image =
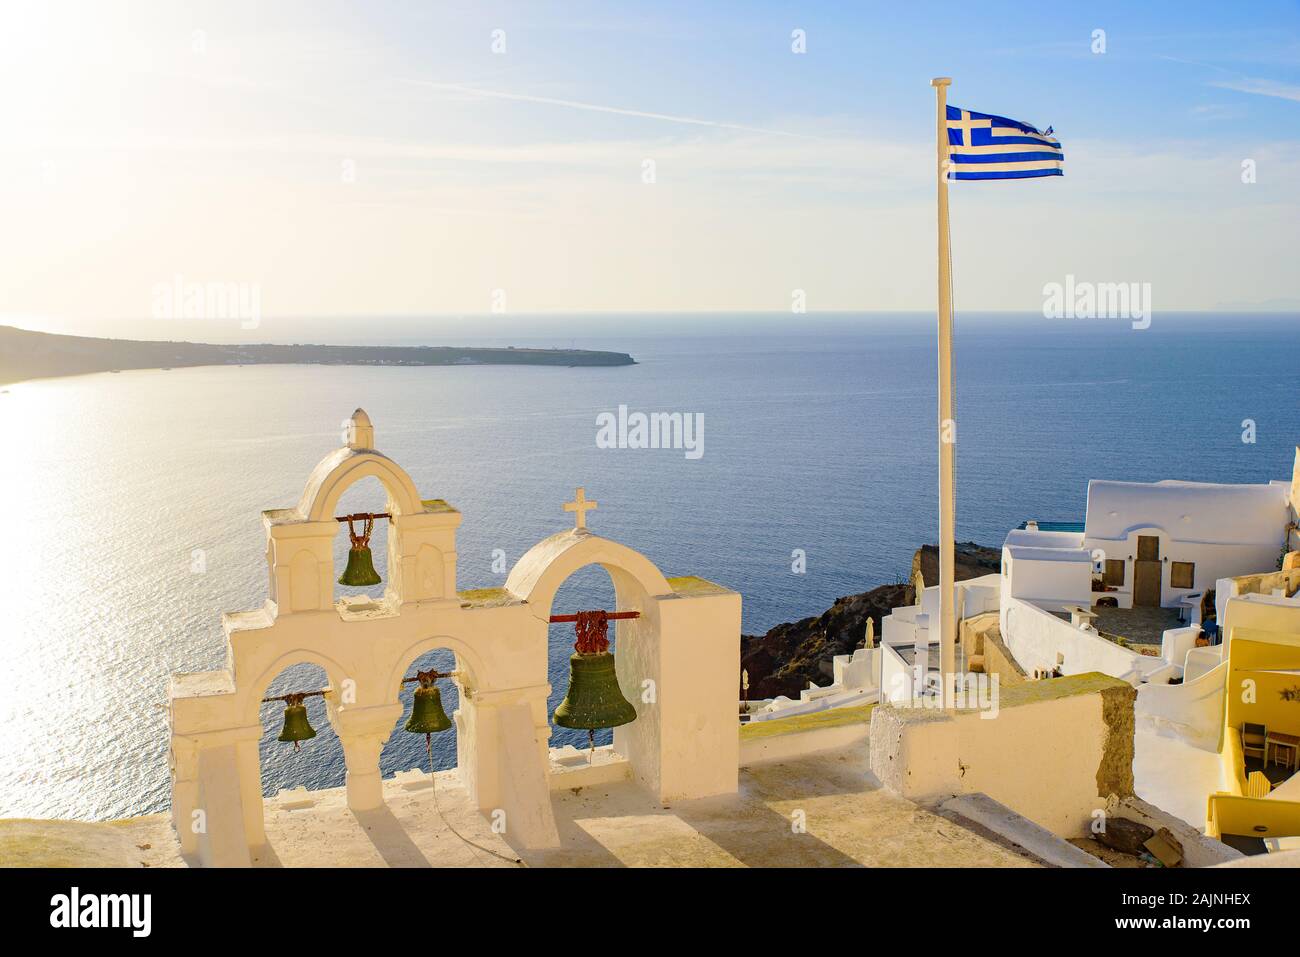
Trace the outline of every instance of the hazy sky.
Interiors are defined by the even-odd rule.
[[[804,289],[809,311],[931,309],[934,304],[934,75],[953,75],[950,103],[1055,128],[1067,153],[1065,178],[952,186],[956,302],[959,309],[1041,309],[1045,282],[1077,280],[1151,282],[1155,310],[1300,302],[1296,241],[1300,216],[1300,19],[1296,3],[1043,4],[877,4],[845,11],[841,3],[607,3],[15,2],[0,6],[0,320],[31,324],[149,316],[160,282],[240,282],[257,286],[264,315],[354,315],[489,312],[496,294],[510,312],[789,310],[793,290]],[[806,54],[791,52],[794,29],[806,30]],[[1105,30],[1105,54],[1091,52],[1095,29]],[[1241,182],[1245,159],[1255,161],[1256,183]]]

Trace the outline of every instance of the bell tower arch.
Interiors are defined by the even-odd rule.
[[[312,663],[324,670],[329,687],[288,689],[287,694],[320,694],[345,756],[347,805],[354,811],[371,811],[385,803],[379,758],[404,709],[397,692],[416,658],[437,647],[455,654],[457,783],[481,812],[508,822],[505,839],[517,848],[554,847],[559,840],[550,797],[552,788],[574,786],[574,778],[551,759],[547,638],[557,590],[577,569],[599,564],[612,578],[618,608],[638,615],[616,623],[617,681],[625,697],[636,705],[637,719],[614,729],[616,760],[603,784],[628,778],[662,801],[730,793],[737,789],[740,595],[699,578],[667,578],[647,557],[619,543],[592,534],[584,525],[593,503],[578,495],[576,527],[550,536],[523,554],[502,587],[457,591],[455,538],[462,514],[442,499],[422,499],[408,473],[375,448],[375,428],[360,408],[347,421],[343,446],[328,454],[313,471],[296,507],[263,511],[269,596],[261,608],[223,615],[227,665],[215,671],[172,675],[168,696],[173,821],[185,855],[198,864],[244,866],[261,857],[267,843],[258,748],[264,732],[258,710],[270,681],[290,665]],[[386,489],[389,553],[387,586],[381,600],[333,600],[333,544],[340,533],[339,499],[351,485],[372,476]]]
[[[410,476],[391,459],[374,449],[374,428],[365,410],[357,409],[344,426],[346,444],[325,457],[311,473],[297,507],[263,512],[272,582],[271,599],[280,614],[332,609],[335,605],[333,586],[337,574],[331,549],[341,526],[335,514],[343,492],[363,479],[373,477],[379,481],[387,495],[389,577],[383,604],[393,608],[405,602],[452,599],[456,596],[456,532],[462,515],[442,499],[422,500]]]

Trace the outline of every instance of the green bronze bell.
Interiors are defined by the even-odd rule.
[[[451,728],[453,724],[442,706],[440,689],[434,684],[432,679],[426,679],[422,675],[420,686],[415,690],[412,713],[405,726],[407,732],[428,734],[440,732]]]
[[[379,584],[382,580],[374,569],[372,553],[368,546],[354,546],[349,549],[347,565],[343,573],[338,579],[339,584],[351,586],[366,586]]]
[[[576,653],[570,656],[570,681],[566,695],[554,713],[554,723],[561,727],[590,730],[618,727],[633,721],[638,717],[633,705],[623,697],[616,675],[614,655],[607,651],[591,654]]]
[[[294,742],[294,750],[299,750],[301,741],[313,738],[318,734],[308,721],[307,710],[304,704],[302,695],[288,695],[286,699],[286,707],[284,715],[284,726],[277,740],[284,742]]]
[[[379,584],[382,580],[375,570],[369,543],[373,529],[374,517],[369,515],[347,517],[350,546],[346,568],[337,583],[348,586],[366,586]],[[364,519],[363,531],[359,535],[354,528],[354,519],[359,517]]]

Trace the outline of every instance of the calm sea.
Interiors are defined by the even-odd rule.
[[[581,484],[601,506],[589,519],[593,530],[643,551],[669,575],[698,574],[743,592],[746,632],[822,612],[836,597],[906,576],[914,548],[937,539],[933,319],[911,316],[807,322],[740,317],[681,319],[655,336],[628,334],[651,320],[630,317],[539,343],[630,351],[637,366],[600,369],[476,367],[394,368],[282,366],[127,372],[0,386],[5,544],[0,551],[4,614],[0,650],[0,816],[105,818],[159,811],[168,804],[164,702],[168,673],[216,668],[224,661],[221,612],[260,607],[267,587],[260,510],[295,504],[311,467],[339,442],[339,421],[362,405],[376,422],[378,447],[408,469],[424,497],[445,497],[465,514],[459,537],[460,588],[503,584],[492,563],[497,549],[512,563],[533,543],[572,522],[560,507]],[[1088,477],[1254,482],[1288,478],[1300,428],[1300,321],[1297,317],[1161,316],[1143,332],[1121,322],[962,317],[958,339],[958,537],[995,545],[1024,518],[1082,520]],[[595,416],[623,404],[632,411],[704,413],[704,455],[692,461],[679,450],[597,449]],[[264,710],[264,790],[342,785],[342,754],[317,699],[309,711],[320,735],[297,753],[277,742],[279,708]],[[588,569],[563,586],[556,609],[611,606],[614,590],[600,569]],[[382,757],[385,774],[421,764],[424,741],[397,729]],[[556,627],[551,636],[551,682],[563,696],[572,631]],[[341,508],[377,511],[384,497],[374,480],[350,491]],[[323,684],[322,673],[304,666],[280,677],[280,690]],[[450,731],[437,738],[439,767],[454,762]],[[806,574],[791,573],[795,549],[806,553]],[[1241,441],[1246,419],[1254,422],[1256,442]]]

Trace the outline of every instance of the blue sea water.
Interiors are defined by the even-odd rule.
[[[220,613],[259,607],[267,595],[261,510],[296,504],[311,467],[339,442],[340,421],[359,405],[372,414],[379,447],[409,471],[425,498],[444,497],[464,513],[458,541],[460,589],[501,585],[494,550],[510,565],[534,542],[572,523],[561,507],[581,484],[599,504],[590,527],[645,553],[668,575],[698,574],[742,592],[746,633],[822,612],[835,598],[906,576],[915,547],[937,540],[934,319],[924,316],[814,318],[684,317],[656,326],[643,316],[575,324],[573,336],[508,341],[628,351],[638,364],[618,368],[254,366],[127,372],[14,384],[0,396],[0,421],[8,448],[0,478],[9,541],[0,558],[5,613],[0,657],[0,816],[116,817],[162,810],[168,802],[164,701],[169,673],[216,668],[225,660]],[[1300,318],[1292,316],[1160,316],[1144,331],[1123,322],[960,316],[956,344],[958,537],[993,545],[1023,519],[1082,520],[1088,478],[1254,482],[1289,478],[1300,427]],[[297,752],[277,742],[279,706],[264,708],[263,789],[342,785],[342,753],[316,698],[308,708],[319,735]],[[703,413],[703,457],[693,461],[680,450],[598,449],[595,417],[621,405],[632,411]],[[613,589],[602,570],[588,568],[564,585],[556,609],[612,607]],[[385,774],[423,764],[423,739],[397,729],[382,757]],[[555,625],[550,647],[553,708],[564,692],[572,630]],[[384,494],[372,479],[347,493],[342,510],[378,510]],[[276,691],[323,685],[320,671],[303,665],[280,676]],[[454,762],[453,732],[436,737],[438,767]],[[552,743],[585,744],[585,735],[558,731]],[[796,548],[806,553],[806,574],[791,571]],[[423,662],[450,668],[450,655],[436,651]],[[1254,423],[1255,443],[1242,442],[1247,419]],[[373,549],[382,571],[383,526]],[[449,712],[456,695],[443,683]]]

